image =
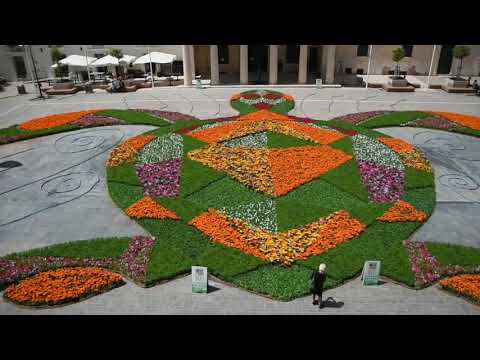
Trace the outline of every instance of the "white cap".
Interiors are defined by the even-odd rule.
[[[323,263],[319,265],[319,272],[322,272],[326,270],[326,265]]]

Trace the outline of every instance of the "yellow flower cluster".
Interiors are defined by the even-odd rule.
[[[241,183],[262,192],[273,195],[273,180],[271,176],[270,166],[268,162],[268,150],[264,149],[247,149],[239,147],[229,147],[219,144],[208,146],[202,149],[193,150],[188,153],[189,158],[215,169],[224,172]]]

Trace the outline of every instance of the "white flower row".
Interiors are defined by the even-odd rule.
[[[266,148],[267,146],[268,138],[266,132],[260,132],[258,133],[252,134],[223,142],[222,144],[226,146],[234,147],[259,148]]]
[[[158,162],[180,158],[183,156],[183,139],[181,135],[175,134],[170,134],[161,137],[147,144],[141,151],[137,157],[137,163],[144,164],[156,163]]]
[[[397,154],[385,145],[373,139],[361,134],[358,134],[352,137],[354,155],[358,160],[371,162],[404,171],[404,166],[402,161],[398,154]]]
[[[264,103],[272,105],[276,105],[281,103],[285,101],[285,99],[284,98],[274,99],[269,99],[261,97],[262,98],[254,99],[247,99],[242,97],[238,100],[249,105],[254,105],[260,103]]]
[[[252,203],[222,208],[220,211],[230,217],[239,219],[254,227],[257,227],[270,232],[278,232],[275,203],[272,199],[265,199],[267,200]]]
[[[194,129],[189,132],[191,134],[207,129],[216,127],[224,125],[229,123],[233,123],[235,121],[222,121],[224,122],[219,122],[208,124],[203,125]]]

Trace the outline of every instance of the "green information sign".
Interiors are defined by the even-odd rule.
[[[365,285],[378,285],[378,281],[379,279],[381,262],[379,261],[366,261],[364,264],[362,275],[362,284]]]
[[[192,266],[192,292],[197,293],[207,293],[208,287],[208,272],[207,267]]]

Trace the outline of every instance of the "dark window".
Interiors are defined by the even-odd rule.
[[[80,47],[80,51],[83,51],[83,47]]]
[[[94,56],[94,57],[98,59],[104,57],[104,54],[95,53]]]
[[[368,56],[368,45],[358,45],[357,50],[357,56]]]
[[[43,48],[40,48],[40,52],[44,53],[43,52]]]
[[[229,49],[228,45],[218,45],[218,60],[219,64],[229,64]]]
[[[287,45],[287,63],[291,63],[298,64],[299,62],[299,57],[300,45]]]
[[[408,57],[412,57],[413,47],[413,45],[402,45],[403,48],[405,52],[405,56]]]

